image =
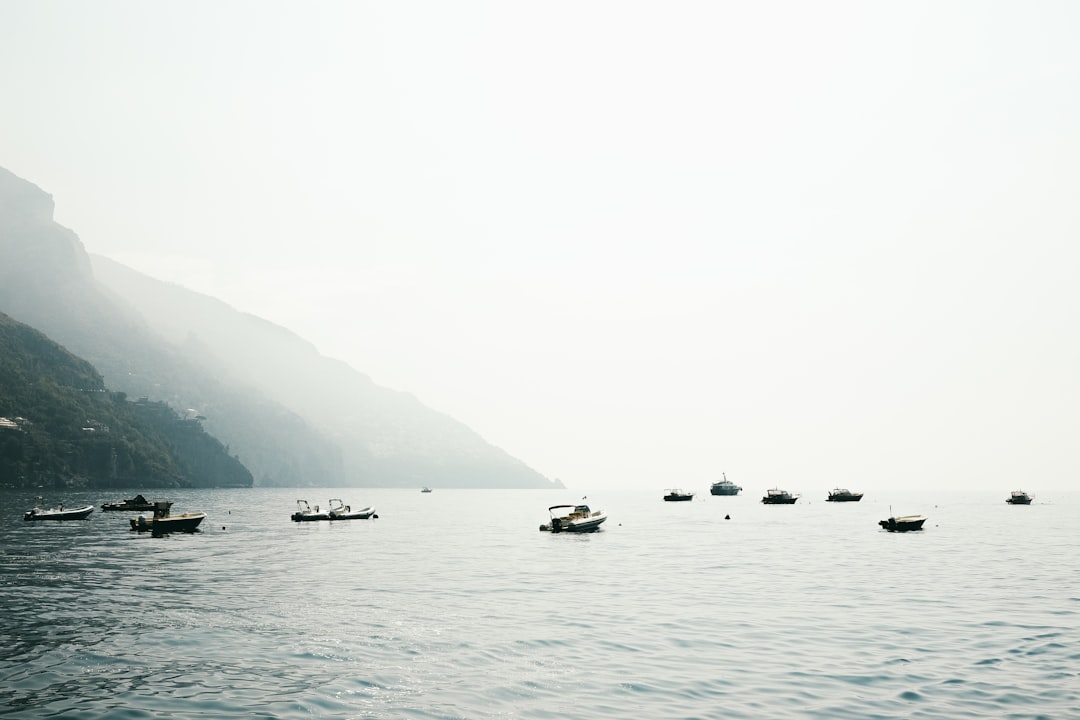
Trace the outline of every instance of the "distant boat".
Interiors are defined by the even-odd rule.
[[[205,518],[207,513],[200,512],[175,515],[170,514],[169,508],[173,503],[162,501],[156,503],[153,515],[148,519],[144,514],[130,520],[131,530],[139,532],[149,531],[156,536],[177,532],[194,533]]]
[[[312,509],[306,500],[298,499],[297,502],[298,510],[291,515],[291,520],[298,522],[330,520],[329,514],[325,512],[320,512],[318,504]]]
[[[722,480],[712,484],[710,491],[713,496],[730,496],[737,495],[743,488],[726,479],[726,474],[722,474],[723,476]]]
[[[84,520],[93,512],[93,506],[89,505],[71,509],[65,509],[62,503],[56,508],[45,509],[40,506],[44,504],[42,498],[38,496],[37,501],[38,505],[32,509],[24,513],[24,521],[42,521],[49,520],[53,521]]]
[[[432,489],[426,486],[421,489],[421,493],[431,493]]]
[[[539,530],[555,533],[567,532],[572,533],[588,533],[596,531],[607,518],[606,514],[601,511],[592,511],[588,505],[581,504],[575,505],[564,504],[549,507],[550,521],[546,524],[540,525]]]
[[[857,502],[861,500],[864,494],[852,492],[846,489],[837,488],[830,492],[827,498],[827,501],[836,502]]]
[[[352,511],[350,506],[344,504],[340,499],[333,498],[329,500],[329,507],[328,516],[330,520],[342,520],[359,519],[378,518],[374,508],[370,506],[360,509],[356,511]]]
[[[767,504],[794,504],[800,496],[791,494],[787,491],[774,488],[767,490],[767,494],[762,499],[762,503]]]
[[[921,530],[923,525],[927,518],[922,515],[909,515],[907,516],[893,516],[885,520],[878,521],[880,526],[890,532],[904,532]]]
[[[155,502],[147,500],[142,494],[138,494],[134,498],[126,499],[121,502],[106,503],[101,506],[102,511],[148,511],[152,512],[155,508]],[[167,502],[169,506],[173,505],[171,501],[158,501],[161,502]]]
[[[1023,491],[1019,490],[1017,491],[1013,491],[1010,496],[1006,501],[1008,504],[1019,505],[1030,505],[1034,497]]]
[[[691,501],[696,493],[690,492],[680,489],[670,489],[665,491],[664,501],[674,502],[685,501]]]

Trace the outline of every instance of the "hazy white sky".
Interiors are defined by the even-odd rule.
[[[1080,321],[1080,4],[1072,2],[319,2],[74,2],[0,1],[0,164],[55,195],[58,221],[76,231],[89,249],[286,326],[386,386],[412,392],[539,470],[576,488],[706,486],[723,472],[753,493],[775,485],[819,499],[836,484],[873,492],[938,487],[991,491],[1073,489],[1079,473]]]

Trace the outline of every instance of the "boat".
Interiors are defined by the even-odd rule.
[[[556,533],[564,532],[577,533],[588,533],[596,531],[607,518],[604,512],[591,510],[589,506],[584,504],[571,505],[564,504],[549,507],[550,521],[539,526],[540,531]]]
[[[863,493],[856,493],[847,489],[837,488],[829,492],[827,499],[827,501],[834,502],[857,502],[861,500],[863,496]]]
[[[432,491],[431,487],[427,487],[426,486],[421,489],[421,493],[431,493]]]
[[[378,518],[374,507],[368,506],[356,511],[352,511],[350,506],[343,504],[342,500],[332,497],[329,501],[329,508],[328,515],[330,520],[342,520],[359,519]]]
[[[154,511],[151,517],[143,515],[130,519],[131,530],[139,532],[149,531],[154,535],[161,535],[178,532],[194,533],[207,514],[200,512],[175,515],[170,514],[171,501],[160,501],[155,503]]]
[[[899,532],[916,531],[921,530],[923,525],[927,518],[922,515],[910,515],[906,516],[892,516],[888,519],[879,521],[880,526],[890,532]]]
[[[142,494],[138,494],[134,498],[126,499],[121,502],[106,503],[101,506],[102,511],[147,511],[152,512],[155,508],[155,501],[148,501]],[[171,501],[159,501],[162,502],[167,502],[169,506],[173,505]]]
[[[1008,504],[1019,505],[1030,505],[1034,497],[1023,491],[1019,490],[1017,491],[1013,491],[1010,496],[1006,501]]]
[[[737,495],[743,488],[732,482],[727,479],[725,473],[722,480],[712,484],[710,491],[712,495],[723,496],[728,496]]]
[[[55,521],[78,520],[85,520],[93,511],[93,506],[89,505],[71,509],[65,509],[62,503],[57,508],[43,509],[43,498],[38,497],[36,506],[32,509],[24,513],[24,521],[39,521],[50,520]]]
[[[767,494],[762,498],[762,502],[766,504],[794,504],[800,495],[793,495],[786,491],[774,488],[767,490]]]
[[[674,502],[687,501],[691,501],[696,493],[690,492],[680,489],[667,489],[663,498],[665,501]]]
[[[297,502],[298,510],[291,515],[291,519],[296,522],[319,521],[330,519],[329,514],[325,512],[321,512],[318,504],[312,509],[306,500],[298,499]]]

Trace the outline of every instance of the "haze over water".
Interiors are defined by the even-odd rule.
[[[175,511],[204,510],[209,516],[199,534],[157,539],[127,531],[128,513],[94,513],[87,522],[26,523],[20,517],[33,498],[6,492],[0,498],[0,714],[14,717],[515,718],[1059,718],[1080,716],[1080,597],[1075,580],[1077,495],[1039,494],[1030,508],[1005,505],[1009,487],[977,494],[868,496],[859,504],[832,505],[808,488],[795,506],[761,506],[762,488],[748,488],[737,498],[713,498],[703,486],[693,503],[664,503],[657,491],[591,493],[587,502],[610,513],[603,531],[586,537],[539,533],[548,505],[578,500],[574,491],[257,490],[174,491]],[[321,505],[338,496],[354,506],[376,504],[379,520],[300,524],[288,520],[298,496]],[[892,506],[897,514],[924,513],[929,518],[922,533],[889,534],[876,527]],[[122,494],[97,491],[64,496],[67,506],[119,499]]]

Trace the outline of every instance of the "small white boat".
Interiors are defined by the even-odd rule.
[[[577,533],[587,533],[596,531],[607,518],[606,514],[601,511],[592,511],[588,505],[582,504],[575,505],[564,504],[549,507],[550,521],[539,526],[540,531],[556,533],[564,532]]]
[[[169,509],[171,502],[163,501],[155,503],[155,508],[153,514],[150,518],[140,514],[137,518],[130,519],[131,530],[139,532],[150,532],[154,535],[162,535],[177,532],[194,533],[207,515],[201,512],[172,515]]]
[[[78,520],[85,520],[93,511],[93,506],[89,505],[71,509],[65,509],[62,503],[56,508],[45,509],[40,506],[43,505],[43,499],[38,496],[37,501],[38,505],[32,509],[24,513],[24,520],[29,521],[38,521],[51,520],[55,521]]]
[[[356,511],[352,511],[350,506],[343,504],[342,500],[332,497],[329,501],[329,507],[328,516],[330,520],[342,520],[359,519],[378,518],[374,508],[370,506],[360,509]]]
[[[321,512],[318,504],[312,509],[307,501],[302,499],[298,499],[297,504],[298,510],[291,515],[291,520],[297,522],[330,520],[329,514],[325,512]]]
[[[879,521],[880,526],[890,532],[904,532],[921,530],[927,518],[923,515],[910,515],[906,516],[892,516],[888,519]]]

